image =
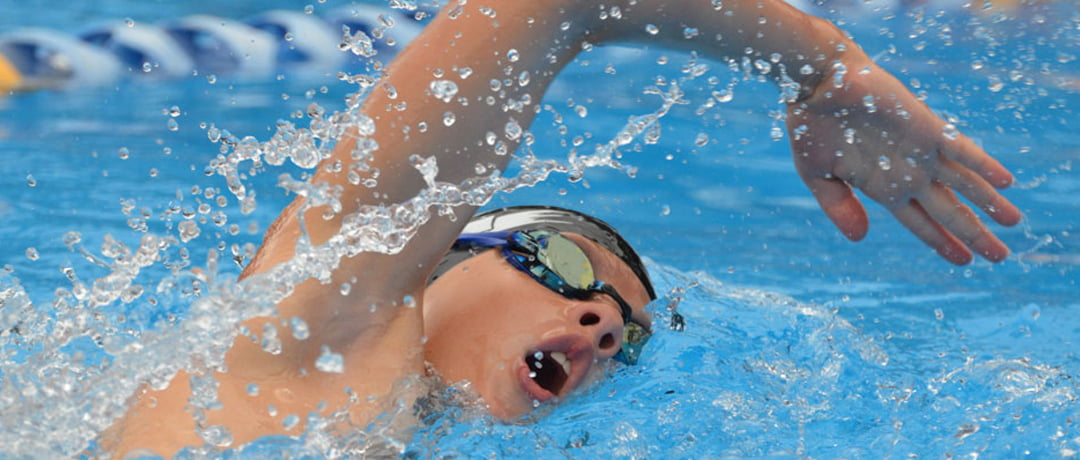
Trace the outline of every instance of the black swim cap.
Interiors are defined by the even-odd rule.
[[[643,263],[631,246],[612,226],[594,217],[568,209],[546,206],[514,206],[492,210],[476,215],[464,228],[462,233],[509,232],[520,230],[542,230],[573,233],[579,234],[597,243],[617,256],[628,265],[643,285],[652,301],[656,299],[656,294]],[[459,263],[475,255],[475,249],[468,245],[455,244],[436,267],[430,279],[429,284]]]

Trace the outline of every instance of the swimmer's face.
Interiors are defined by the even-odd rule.
[[[549,289],[509,264],[497,250],[491,250],[462,262],[442,276],[426,290],[424,303],[425,357],[448,383],[468,381],[488,406],[491,414],[506,420],[518,418],[533,409],[535,400],[543,403],[562,399],[584,384],[600,363],[610,360],[621,348],[623,324],[618,304],[609,295],[597,294],[586,300],[569,299]],[[646,290],[627,265],[614,254],[588,239],[575,234],[563,234],[582,247],[593,266],[597,279],[613,286],[633,308],[633,319],[642,325],[651,326],[645,307],[649,301]],[[540,356],[541,368],[529,367]]]

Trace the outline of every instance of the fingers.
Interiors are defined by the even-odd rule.
[[[948,159],[942,159],[942,167],[939,171],[938,180],[962,195],[985,212],[1001,225],[1010,226],[1017,224],[1024,216],[1019,209],[993,188],[979,176],[970,170]]]
[[[963,243],[930,216],[922,206],[914,200],[910,200],[907,204],[898,207],[891,210],[895,218],[926,244],[935,249],[938,254],[950,262],[957,265],[965,265],[971,262],[972,254]]]
[[[843,181],[818,177],[809,177],[803,176],[804,181],[816,198],[823,211],[845,236],[852,241],[859,241],[866,235],[868,228],[868,219],[864,208],[849,186]]]
[[[943,143],[942,152],[947,158],[955,161],[974,172],[995,188],[1002,189],[1009,187],[1014,182],[1014,177],[1005,167],[979,147],[967,136],[960,135],[956,139]]]
[[[955,194],[944,185],[934,182],[928,194],[920,199],[918,203],[928,217],[940,226],[940,231],[947,233],[952,239],[957,239],[964,245],[980,255],[991,261],[997,262],[1005,259],[1010,254],[1007,246],[996,237],[978,218],[969,207],[959,201]],[[953,242],[949,242],[942,247],[948,248]],[[949,248],[950,253],[954,250]]]

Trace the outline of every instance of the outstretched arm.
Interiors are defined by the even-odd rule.
[[[954,193],[958,192],[1002,225],[1015,225],[1022,217],[1021,212],[996,190],[1010,186],[1013,179],[1008,170],[931,111],[898,80],[872,62],[860,48],[829,22],[803,13],[779,0],[640,0],[623,6],[617,20],[609,19],[601,35],[607,40],[655,40],[673,48],[695,51],[717,59],[749,58],[770,61],[775,80],[800,85],[788,107],[787,124],[797,170],[828,216],[850,240],[860,240],[869,228],[865,210],[852,191],[855,187],[888,209],[901,223],[950,262],[964,265],[972,260],[972,250],[991,261],[1002,261],[1009,251]],[[690,27],[697,33],[684,33]]]

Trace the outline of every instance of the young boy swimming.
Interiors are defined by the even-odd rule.
[[[281,213],[243,277],[258,277],[294,256],[298,239],[305,235],[313,245],[348,242],[339,232],[353,214],[409,200],[427,186],[409,158],[414,154],[436,159],[441,183],[459,184],[474,176],[476,164],[505,169],[510,157],[483,141],[489,132],[502,133],[509,123],[527,129],[547,86],[587,43],[644,42],[720,59],[745,56],[773,61],[772,78],[798,83],[798,91],[788,106],[787,124],[797,170],[825,212],[847,237],[857,241],[867,232],[867,217],[853,187],[887,208],[901,223],[950,262],[967,264],[975,253],[993,262],[1005,259],[1009,251],[954,193],[958,192],[1001,224],[1014,225],[1022,214],[995,189],[1010,186],[1012,174],[967,138],[957,133],[827,21],[803,14],[779,0],[629,0],[604,3],[570,0],[541,2],[451,3],[389,66],[361,110],[376,125],[373,132],[361,126],[343,138],[312,180],[341,188],[341,213],[297,200]],[[194,414],[189,411],[190,376],[180,372],[165,390],[140,390],[128,414],[102,438],[102,447],[116,455],[151,452],[169,457],[184,447],[204,444],[198,433],[214,428],[235,447],[266,435],[302,433],[304,422],[288,428],[266,410],[272,404],[278,414],[326,414],[347,407],[351,424],[365,427],[402,395],[394,386],[412,377],[434,373],[447,383],[468,381],[493,415],[510,421],[532,411],[535,402],[556,402],[571,393],[609,359],[633,362],[652,325],[644,308],[655,295],[633,251],[602,223],[564,210],[512,209],[478,217],[466,228],[477,208],[463,205],[453,209],[457,217],[432,216],[397,255],[364,252],[345,259],[327,280],[308,279],[278,305],[280,318],[301,318],[310,333],[302,340],[281,332],[281,353],[271,354],[245,336],[237,339],[225,358],[225,369],[217,373],[219,407]],[[361,135],[379,146],[370,165],[383,171],[374,190],[350,182],[348,166]],[[432,91],[432,80],[453,80],[458,92],[447,102]],[[336,371],[320,371],[315,362],[328,350],[343,358]],[[245,321],[246,330],[259,331],[280,319],[263,317]],[[491,81],[528,74],[528,84],[491,85]],[[511,152],[520,136],[502,139]],[[456,121],[449,127],[441,121],[451,111]],[[878,167],[880,156],[891,161],[889,170]],[[865,99],[872,98],[876,111],[866,108]],[[845,141],[853,131],[858,142]],[[689,26],[699,33],[683,35]]]

